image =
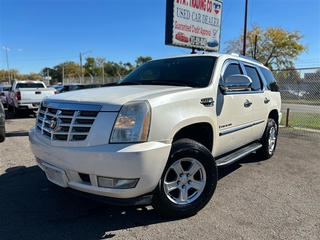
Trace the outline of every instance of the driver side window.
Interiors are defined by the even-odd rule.
[[[230,63],[226,68],[223,74],[223,81],[225,81],[228,76],[236,74],[242,74],[241,68],[239,64],[237,63]]]

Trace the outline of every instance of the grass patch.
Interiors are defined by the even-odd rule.
[[[290,112],[289,117],[289,127],[295,127],[308,128],[318,130],[320,130],[320,114],[314,113],[304,113],[294,112]],[[283,115],[281,121],[281,125],[286,125],[286,113],[283,113]]]

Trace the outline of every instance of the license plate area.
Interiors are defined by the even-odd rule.
[[[46,163],[41,163],[41,164],[46,175],[48,180],[62,187],[68,187],[68,179],[66,174],[64,170],[61,169]]]

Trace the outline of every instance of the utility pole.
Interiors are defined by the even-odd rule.
[[[62,67],[62,84],[64,84],[64,64]]]
[[[245,10],[244,25],[244,32],[243,36],[244,34],[243,43],[243,54],[245,57],[246,53],[246,45],[247,29],[247,18],[248,4],[248,0],[245,0]]]
[[[80,53],[80,75],[81,73],[80,77],[81,75],[80,82],[81,84],[81,78],[83,78],[82,67],[82,53]]]
[[[8,75],[8,79],[9,83],[11,83],[10,80],[11,80],[10,77],[10,71],[8,57],[8,50],[10,50],[7,46],[3,46],[3,49],[6,50],[6,59],[7,63]]]
[[[80,53],[80,69],[81,77],[84,84],[84,77],[82,63],[82,56],[87,53],[89,52],[93,52],[91,51],[87,51],[83,53]],[[81,80],[80,78],[80,82],[81,84]]]
[[[102,62],[102,72],[103,84],[105,83],[104,74],[104,62]]]

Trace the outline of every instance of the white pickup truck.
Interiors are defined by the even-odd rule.
[[[215,53],[217,54],[192,54],[149,61],[136,69],[114,86],[70,92],[49,97],[43,100],[39,109],[35,126],[29,130],[30,145],[38,165],[45,173],[48,180],[60,186],[84,195],[94,196],[112,204],[141,205],[151,204],[161,214],[177,217],[186,217],[197,213],[209,202],[216,188],[218,177],[217,168],[227,166],[252,153],[258,158],[267,159],[273,156],[276,148],[278,129],[281,118],[281,99],[276,82],[270,70],[258,62],[241,56]]]
[[[7,106],[9,111],[13,110],[15,116],[19,116],[21,111],[33,111],[38,110],[41,101],[46,97],[53,95],[57,93],[54,88],[47,88],[43,82],[39,81],[33,81],[29,80],[25,81],[17,81],[15,80],[12,84],[7,97]]]

